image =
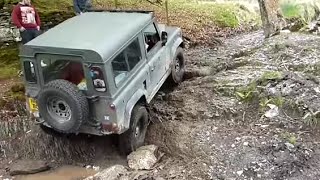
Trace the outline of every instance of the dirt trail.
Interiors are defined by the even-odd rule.
[[[295,71],[298,65],[302,71],[306,71],[310,64],[317,64],[320,60],[320,37],[300,34],[284,34],[264,41],[261,31],[240,36],[227,40],[224,46],[215,51],[205,48],[194,49],[188,52],[188,65],[191,72],[199,68],[202,73],[192,73],[201,76],[189,79],[174,91],[166,96],[165,100],[155,101],[153,107],[153,119],[154,123],[149,130],[149,142],[158,144],[174,156],[182,158],[182,172],[175,172],[175,176],[169,174],[166,178],[171,179],[176,176],[180,179],[297,179],[319,179],[320,175],[319,152],[318,130],[309,128],[303,123],[302,116],[293,116],[285,107],[281,109],[279,115],[271,119],[264,117],[259,107],[259,102],[242,103],[236,97],[237,88],[245,87],[255,79],[261,78],[265,72],[276,71],[292,74],[301,74],[303,83],[300,88],[310,89],[306,82],[310,81],[310,75]],[[286,81],[296,79],[292,76],[287,77],[274,84],[280,84]],[[313,82],[312,88],[319,87],[317,83]],[[311,96],[319,96],[319,92],[314,92]],[[284,96],[284,101],[292,98]],[[315,100],[310,106],[318,104]],[[313,79],[318,79],[313,73]],[[271,86],[270,82],[266,87]]]
[[[161,177],[165,179],[299,179],[320,179],[320,145],[318,128],[307,126],[305,122],[317,122],[318,101],[320,97],[318,68],[320,59],[320,36],[300,34],[283,34],[264,40],[262,32],[254,32],[225,40],[224,46],[213,49],[202,47],[187,50],[187,80],[173,90],[164,87],[165,96],[157,96],[151,106],[151,113],[152,121],[147,136],[147,143],[159,145],[166,155],[158,164],[140,179]],[[67,146],[72,153],[68,154],[58,147],[66,146],[66,142],[62,143],[50,144],[50,142],[64,142],[55,140],[51,137],[37,134],[33,137],[47,138],[47,143],[40,143],[40,147],[54,146],[46,152],[39,152],[31,147],[22,150],[30,154],[37,153],[50,159],[58,158],[62,162],[67,156],[72,157],[74,161],[69,163],[84,163],[105,167],[116,164],[125,164],[125,157],[120,157],[113,146],[111,139],[104,141],[100,138],[94,142],[91,138],[80,138],[81,142],[76,145],[77,141]],[[267,104],[276,104],[278,108],[274,117],[268,119],[264,114],[269,110]],[[246,95],[244,99],[249,102],[240,101],[236,94],[240,92]],[[252,82],[260,82],[250,89]],[[55,147],[59,149],[56,153],[52,153]],[[262,94],[269,100],[264,101]],[[82,159],[74,159],[81,155]]]

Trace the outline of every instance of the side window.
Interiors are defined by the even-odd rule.
[[[34,63],[29,61],[25,61],[24,64],[24,69],[26,81],[33,83],[36,83],[37,82],[37,78],[36,76]]]
[[[104,92],[106,91],[106,87],[104,78],[103,73],[100,67],[98,67],[94,66],[96,67],[91,67],[90,70],[91,76],[93,83],[94,87],[96,90],[96,91],[100,92]]]
[[[132,42],[126,49],[125,51],[127,56],[130,70],[131,70],[139,63],[142,58],[140,46],[138,38]]]
[[[113,73],[114,75],[116,85],[118,85],[126,76],[129,71],[129,67],[126,60],[124,52],[121,52],[112,62]]]
[[[113,73],[114,75],[116,86],[123,80],[124,80],[128,73],[139,63],[142,58],[140,46],[138,38],[136,38],[133,42],[120,53],[112,62]]]
[[[153,23],[151,24],[144,30],[144,33],[145,45],[148,53],[160,40],[160,37],[158,32],[154,24]]]

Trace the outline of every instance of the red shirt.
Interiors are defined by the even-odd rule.
[[[36,29],[41,23],[40,18],[37,11],[36,10],[33,6],[24,5],[19,3],[14,8],[12,12],[12,20],[13,24],[19,28],[23,27],[26,29]]]

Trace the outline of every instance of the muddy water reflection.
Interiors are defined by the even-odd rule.
[[[87,169],[82,167],[70,166],[63,166],[56,169],[46,172],[30,175],[18,176],[14,179],[19,180],[80,180],[92,175],[96,174],[98,172],[91,169]]]

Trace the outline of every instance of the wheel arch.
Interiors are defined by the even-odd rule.
[[[172,44],[171,55],[172,59],[173,57],[174,56],[176,52],[179,47],[184,48],[185,46],[182,38],[180,37],[176,40],[175,41],[173,45]]]
[[[139,90],[135,92],[131,98],[129,100],[126,105],[124,119],[125,117],[124,125],[125,129],[128,129],[130,125],[131,114],[133,109],[136,104],[142,104],[146,106],[147,106],[148,102],[147,104],[146,94],[146,90],[139,89]]]

